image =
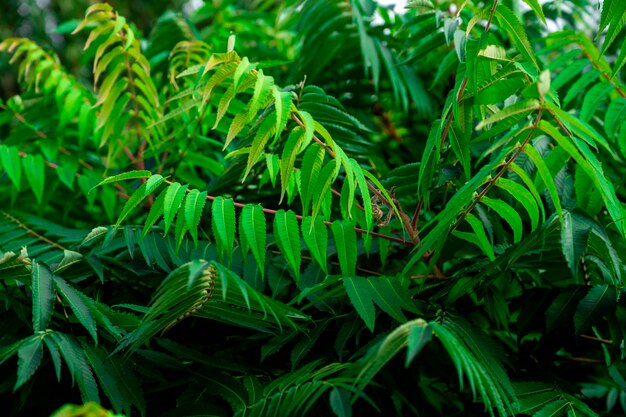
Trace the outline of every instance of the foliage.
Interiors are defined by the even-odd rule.
[[[53,414],[52,417],[77,417],[81,416],[90,417],[125,417],[121,415],[113,413],[104,409],[94,402],[90,402],[82,406],[72,405],[69,404],[64,406]]]
[[[618,415],[626,410],[625,307],[622,301],[626,228],[625,220],[626,96],[624,82],[626,8],[620,0],[604,1],[596,17],[589,9],[596,3],[583,0],[538,1],[409,1],[406,13],[397,13],[370,0],[242,1],[209,1],[188,16],[165,10],[146,33],[106,2],[90,6],[81,21],[63,22],[61,30],[86,45],[80,63],[27,38],[9,37],[0,42],[0,51],[14,67],[20,89],[0,104],[0,272],[3,319],[0,339],[1,395],[7,415],[47,415],[64,403],[95,402],[119,414],[176,416],[405,415]],[[67,406],[58,415],[88,412]]]

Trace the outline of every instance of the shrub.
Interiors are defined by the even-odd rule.
[[[4,304],[0,356],[4,378],[0,391],[9,413],[46,414],[64,402],[92,401],[127,415],[355,415],[366,413],[405,415],[609,415],[626,409],[624,334],[626,311],[622,302],[625,244],[624,179],[626,94],[621,73],[626,57],[623,27],[626,9],[619,0],[604,1],[596,27],[584,26],[590,1],[567,1],[563,10],[534,0],[489,2],[412,0],[405,15],[367,1],[209,2],[187,17],[167,11],[146,36],[105,2],[90,6],[81,22],[64,24],[85,40],[84,67],[68,67],[51,51],[26,38],[6,38],[0,45],[15,66],[21,92],[0,103],[0,190],[5,197],[0,214],[0,292]]]

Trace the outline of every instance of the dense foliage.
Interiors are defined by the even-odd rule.
[[[89,6],[82,20],[61,21],[54,50],[28,38],[7,36],[0,43],[2,84],[12,86],[0,101],[0,290],[3,320],[0,324],[0,399],[6,415],[49,415],[64,404],[94,402],[126,416],[475,415],[619,415],[626,412],[626,307],[622,299],[626,252],[626,87],[624,83],[626,2],[583,0],[489,0],[412,0],[404,13],[367,0],[214,1],[186,14],[150,8],[137,24],[106,2]],[[107,414],[92,403],[84,407],[66,406],[56,415]],[[75,43],[84,41],[84,53],[75,53]]]

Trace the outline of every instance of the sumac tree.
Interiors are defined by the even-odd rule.
[[[68,66],[52,51],[27,38],[4,38],[0,50],[13,66],[21,90],[0,103],[0,295],[3,309],[0,338],[1,396],[7,415],[47,415],[65,403],[95,402],[124,415],[218,416],[371,415],[617,415],[626,410],[625,307],[622,301],[625,251],[626,96],[624,83],[626,3],[583,1],[491,0],[487,2],[412,0],[403,14],[368,0],[236,1],[208,2],[188,16],[167,12],[144,34],[106,2],[89,6],[82,21],[64,23],[85,46],[81,65]]]

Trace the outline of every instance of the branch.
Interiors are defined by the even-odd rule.
[[[60,250],[66,251],[66,248],[57,243],[52,241],[40,234],[31,229],[19,220],[18,219],[2,210],[0,210],[0,213],[5,217],[14,223],[19,227],[24,230],[29,234],[33,236],[39,240],[44,242]]]
[[[522,143],[517,148],[509,160],[505,163],[497,174],[489,181],[485,187],[475,198],[470,205],[453,225],[452,230],[456,229],[464,218],[470,213],[496,182],[508,169],[511,165],[521,153],[532,137],[543,115],[543,108],[540,108],[536,118],[530,129],[530,131]]]
[[[354,229],[357,233],[366,234],[376,237],[399,243],[405,246],[411,247],[413,246],[412,242],[402,239],[391,236],[385,235],[355,227]],[[263,212],[274,216],[277,212],[277,210],[262,207]],[[239,208],[243,208],[247,204],[238,202],[233,202],[234,206]],[[207,195],[206,199],[210,201],[214,201],[217,197],[211,195]],[[296,218],[303,221],[304,217],[296,214]],[[173,182],[167,179],[162,182],[164,182],[171,185]],[[324,225],[332,225],[332,222],[328,221],[324,221]],[[192,191],[188,188],[186,191],[188,193]]]

